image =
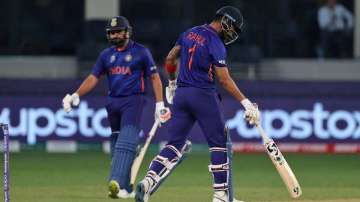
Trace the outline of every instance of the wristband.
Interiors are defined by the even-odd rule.
[[[165,67],[168,73],[175,73],[177,69],[177,65],[168,63],[167,61],[165,64]]]

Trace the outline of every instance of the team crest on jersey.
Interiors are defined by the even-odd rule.
[[[112,63],[116,60],[116,56],[114,55],[113,54],[110,58],[110,63]]]
[[[129,54],[125,56],[125,60],[126,62],[130,62],[132,60],[132,56]]]

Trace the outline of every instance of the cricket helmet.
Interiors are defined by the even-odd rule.
[[[220,19],[221,20],[221,24],[222,30],[221,36],[223,40],[226,45],[233,43],[238,38],[240,33],[243,32],[244,22],[244,20],[240,10],[232,6],[225,6],[216,11],[216,19]]]
[[[121,41],[118,39],[111,39],[110,36],[110,32],[113,31],[124,31],[128,33],[129,39],[132,33],[132,28],[130,25],[129,21],[125,17],[121,16],[117,16],[108,20],[107,24],[105,29],[107,38],[109,42],[115,45],[117,45],[121,44]]]

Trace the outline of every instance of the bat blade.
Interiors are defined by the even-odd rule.
[[[141,149],[139,153],[135,158],[132,165],[131,169],[130,184],[132,186],[133,186],[136,180],[136,178],[140,169],[143,159],[150,144],[152,139],[153,138],[158,127],[160,123],[158,120],[156,120],[151,129],[149,133],[149,135],[145,142],[144,146]]]
[[[290,194],[292,198],[298,198],[302,195],[302,191],[297,179],[289,165],[279,149],[275,143],[271,138],[270,141],[264,144],[265,147],[268,155],[273,163],[275,167],[280,175]]]
[[[300,185],[296,177],[291,168],[282,154],[275,142],[270,138],[268,136],[262,128],[262,127],[258,125],[255,127],[257,127],[263,140],[263,144],[265,148],[267,153],[274,165],[282,179],[287,188],[289,193],[292,198],[298,198],[301,196],[302,192]]]

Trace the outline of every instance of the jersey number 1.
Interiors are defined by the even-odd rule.
[[[193,58],[196,48],[197,47],[195,43],[190,49],[189,47],[188,53],[190,54],[190,58],[188,63],[188,67],[190,71],[192,67]]]

